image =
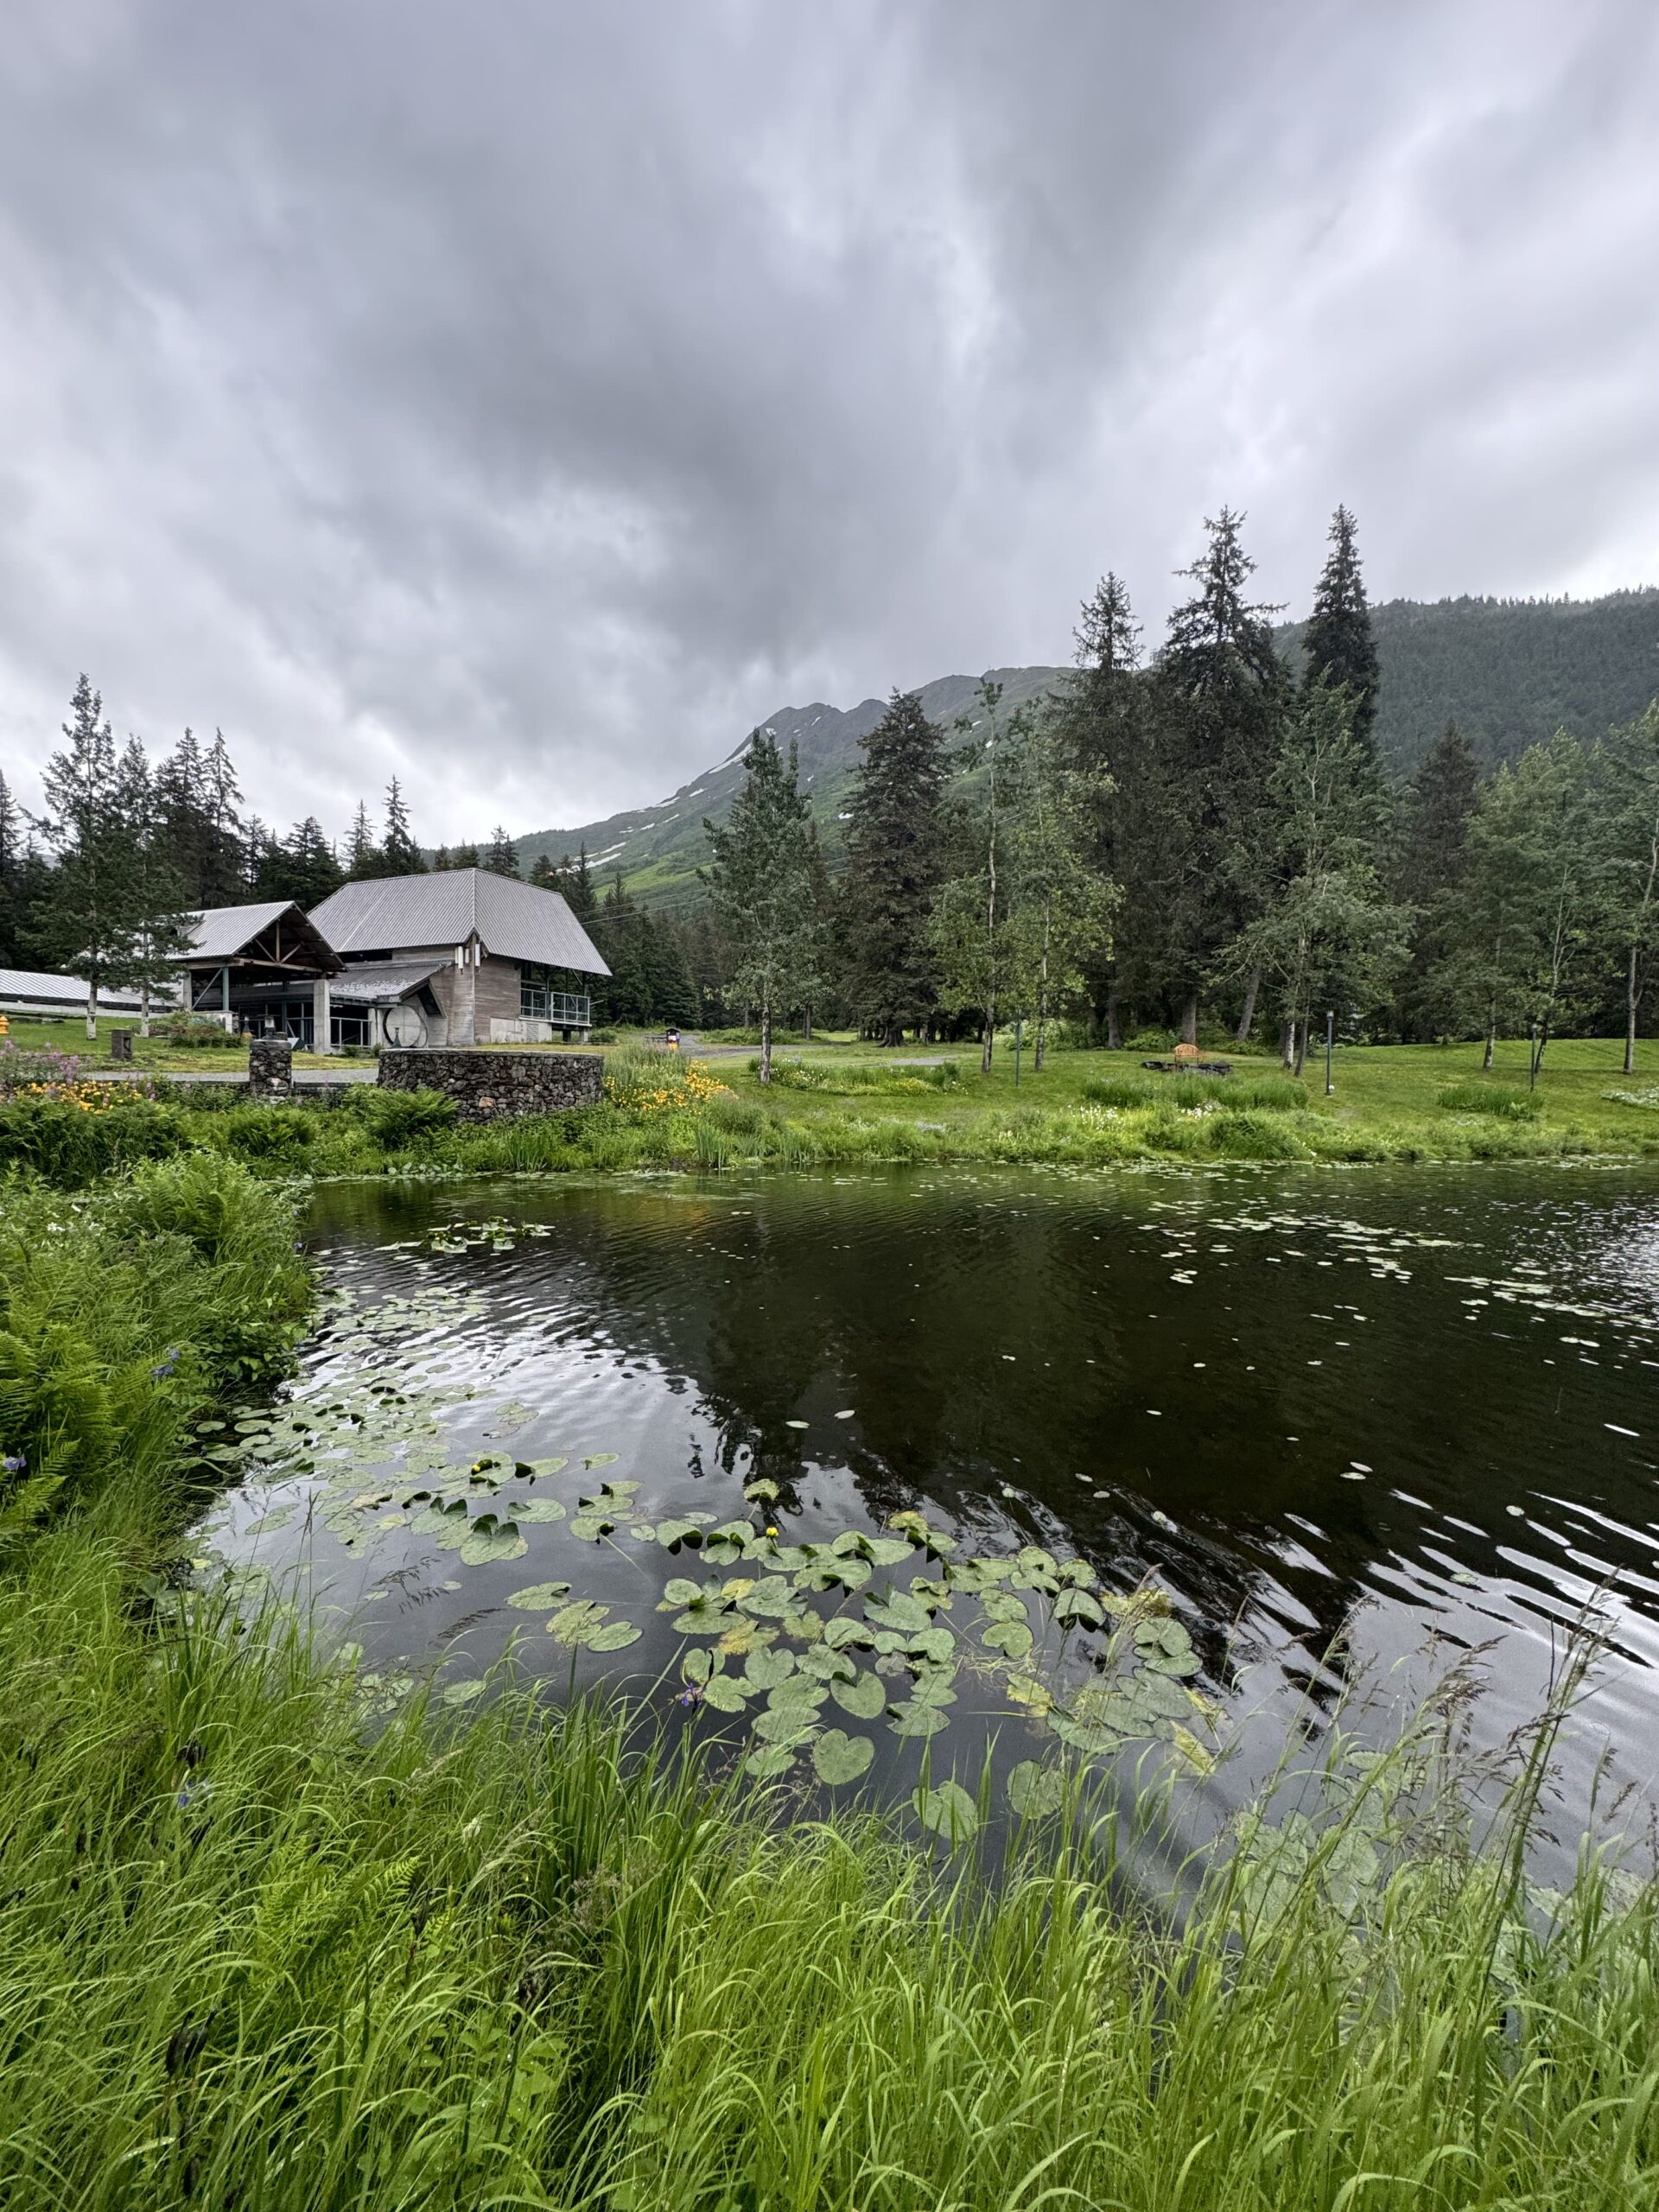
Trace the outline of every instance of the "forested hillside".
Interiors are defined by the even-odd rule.
[[[1459,722],[1484,766],[1514,758],[1562,726],[1586,740],[1637,717],[1659,690],[1659,589],[1637,589],[1580,601],[1466,598],[1429,603],[1396,600],[1374,608],[1372,620],[1382,675],[1376,728],[1378,754],[1393,775],[1410,775],[1450,720]],[[702,818],[724,819],[742,782],[741,742],[728,757],[656,806],[574,828],[534,831],[515,841],[520,871],[587,849],[594,873],[608,878],[620,869],[632,893],[655,906],[680,907],[696,897],[696,868],[707,859]],[[781,709],[765,719],[785,751],[791,740],[800,747],[801,782],[832,860],[841,847],[839,824],[860,743],[880,722],[885,703],[872,697],[845,711],[821,703]],[[919,697],[928,718],[948,727],[957,714],[974,711],[977,680],[952,675],[920,687]],[[1047,690],[1065,671],[1041,666],[991,671],[1011,709]],[[1300,668],[1305,623],[1279,626],[1274,639],[1293,668]]]
[[[1372,609],[1372,623],[1382,673],[1376,732],[1381,757],[1395,774],[1411,772],[1450,720],[1458,721],[1484,766],[1511,759],[1562,728],[1586,740],[1637,718],[1659,691],[1659,588],[1619,592],[1586,601],[1527,601],[1466,598],[1429,603],[1395,600]],[[1277,641],[1295,663],[1305,625],[1279,630]]]

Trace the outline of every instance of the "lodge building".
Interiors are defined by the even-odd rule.
[[[178,957],[183,1004],[231,1027],[288,1036],[308,1048],[327,1051],[347,1046],[447,1046],[572,1039],[592,1027],[591,998],[583,983],[611,971],[560,894],[490,871],[471,868],[350,882],[308,914],[281,901],[207,910],[191,918],[191,942]]]

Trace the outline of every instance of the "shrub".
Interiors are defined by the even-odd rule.
[[[645,1044],[628,1046],[607,1061],[603,1086],[607,1101],[622,1112],[638,1117],[700,1109],[726,1092],[726,1087],[711,1076],[704,1063],[683,1058],[679,1053]]]
[[[205,1017],[181,1015],[170,1018],[162,1025],[156,1033],[169,1046],[188,1049],[237,1051],[246,1048],[247,1038],[226,1029],[218,1020]]]
[[[248,1162],[302,1168],[308,1163],[311,1149],[318,1141],[319,1127],[315,1114],[303,1107],[245,1104],[220,1117],[213,1135],[236,1157]]]
[[[18,1098],[0,1105],[0,1165],[29,1169],[58,1188],[80,1189],[105,1175],[140,1160],[168,1158],[188,1147],[188,1126],[175,1110],[155,1102],[118,1095],[111,1103],[90,1104],[79,1098]]]
[[[587,1040],[590,1045],[613,1046],[620,1042],[620,1033],[613,1028],[607,1027],[591,1029],[588,1033]]]
[[[1516,1091],[1486,1082],[1471,1081],[1450,1085],[1438,1093],[1437,1104],[1443,1110],[1465,1114],[1475,1114],[1508,1121],[1530,1121],[1542,1114],[1544,1102],[1536,1093]]]
[[[434,1090],[421,1088],[408,1091],[384,1089],[378,1085],[364,1084],[354,1088],[347,1109],[365,1125],[373,1140],[384,1151],[397,1151],[425,1143],[452,1128],[456,1119],[455,1102]]]

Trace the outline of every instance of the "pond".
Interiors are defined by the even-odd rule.
[[[820,1790],[976,1785],[988,1749],[1018,1804],[1089,1764],[1140,1773],[1150,1746],[1217,1820],[1260,1779],[1294,1713],[1318,1722],[1357,1681],[1387,1709],[1460,1655],[1481,1654],[1475,1738],[1496,1745],[1538,1711],[1572,1624],[1592,1605],[1605,1651],[1560,1754],[1570,1832],[1595,1788],[1649,1784],[1658,1742],[1659,1172],[1535,1166],[1300,1171],[916,1172],[331,1186],[316,1193],[310,1224],[328,1301],[289,1397],[219,1446],[240,1475],[208,1529],[242,1581],[272,1577],[359,1645],[365,1698],[390,1704],[429,1671],[450,1704],[469,1702],[509,1643],[556,1694],[609,1678],[654,1697],[671,1726],[723,1734],[754,1770]]]

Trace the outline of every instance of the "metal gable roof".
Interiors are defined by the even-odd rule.
[[[253,937],[292,909],[292,901],[276,901],[208,909],[189,916],[190,940],[188,950],[179,957],[183,959],[224,959],[238,954]]]
[[[349,965],[330,983],[333,1000],[366,1003],[393,1003],[408,995],[449,964],[447,957],[428,958]]]
[[[84,980],[67,975],[0,969],[0,1007],[9,1004],[51,1008],[61,1005],[77,1013],[83,1012],[89,986]],[[137,1011],[143,1003],[140,994],[135,990],[105,988],[99,989],[99,1002],[101,1011]],[[164,1013],[169,1005],[164,992],[152,991],[152,1004]]]
[[[311,912],[310,921],[340,953],[461,944],[476,932],[489,954],[602,976],[611,972],[560,894],[486,870],[471,868],[348,883]]]

